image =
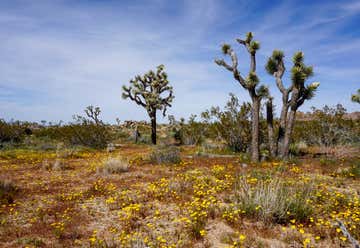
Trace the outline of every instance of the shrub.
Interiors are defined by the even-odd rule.
[[[30,123],[17,121],[7,122],[1,119],[0,120],[0,143],[6,143],[4,142],[13,143],[20,143],[26,135],[30,135],[31,134]]]
[[[103,167],[99,170],[97,171],[100,172],[102,174],[108,175],[109,174],[118,174],[129,171],[130,166],[128,161],[121,157],[116,157],[118,158],[110,158],[104,162],[104,163]]]
[[[180,121],[176,121],[174,117],[173,116],[169,116],[169,122],[171,131],[171,136],[173,137],[177,144],[182,145],[198,145],[202,143],[205,137],[206,125],[207,124],[197,121],[196,120],[197,115],[191,115],[187,123],[185,123],[185,119],[181,117]]]
[[[251,130],[250,123],[251,111],[251,107],[249,103],[243,103],[241,106],[238,99],[234,94],[230,94],[230,99],[227,103],[224,110],[222,110],[218,107],[213,107],[209,110],[202,113],[202,116],[206,123],[208,123],[210,132],[218,139],[224,140],[229,148],[233,151],[238,152],[246,152],[250,143],[250,138]]]
[[[274,179],[266,181],[259,181],[256,185],[252,186],[248,183],[246,179],[242,178],[237,182],[235,189],[235,198],[234,200],[241,210],[244,210],[247,215],[255,217],[265,222],[284,223],[288,222],[291,219],[295,219],[299,221],[305,221],[312,212],[312,208],[306,201],[311,197],[312,187],[303,185],[291,187],[279,179]]]
[[[39,137],[46,137],[67,143],[67,144],[84,146],[94,148],[105,148],[110,141],[111,135],[111,130],[109,126],[104,124],[101,120],[99,120],[100,109],[90,106],[85,109],[86,117],[78,115],[73,116],[74,121],[65,125],[61,125],[61,123],[47,126],[48,127],[43,127],[39,130],[35,132],[35,135]]]
[[[359,119],[352,119],[346,118],[346,110],[340,103],[334,107],[325,106],[321,109],[312,108],[312,113],[307,113],[302,120],[297,121],[294,128],[293,140],[296,141],[304,140],[307,144],[312,145],[327,146],[325,147],[347,144],[358,144],[360,141],[360,123]]]
[[[7,179],[0,179],[0,203],[3,204],[9,204],[13,203],[15,194],[18,192],[18,189],[12,181]]]
[[[168,146],[170,147],[157,147],[151,152],[150,157],[150,161],[154,163],[161,164],[166,163],[168,164],[173,163],[177,163],[181,162],[180,154],[180,150],[178,147],[172,146]]]

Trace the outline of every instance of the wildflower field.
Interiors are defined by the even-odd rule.
[[[0,156],[1,177],[12,190],[1,192],[0,219],[0,247],[7,247],[352,247],[338,224],[340,220],[354,239],[360,240],[360,170],[358,156],[340,159],[306,158],[290,162],[265,162],[254,164],[245,162],[238,156],[219,157],[189,156],[192,152],[192,147],[181,147],[181,162],[174,164],[154,164],[148,159],[151,149],[145,145],[126,145],[111,153],[103,151],[79,151],[59,159],[55,152],[21,150],[1,151]],[[118,173],[100,174],[105,161],[117,156],[128,159],[129,167]],[[47,165],[55,163],[62,164],[58,169]]]

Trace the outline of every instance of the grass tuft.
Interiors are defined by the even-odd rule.
[[[291,186],[286,184],[280,179],[272,179],[264,181],[262,180],[254,185],[250,185],[246,179],[240,178],[235,186],[235,202],[246,215],[257,218],[265,222],[280,223],[286,223],[291,219],[295,219],[299,221],[305,221],[313,211],[307,200],[311,197],[312,187],[303,185]]]
[[[154,149],[150,155],[150,161],[154,163],[161,164],[176,164],[181,162],[180,153],[179,147],[171,146],[169,147],[158,147],[154,148]]]
[[[105,161],[103,167],[98,169],[98,173],[107,175],[110,174],[119,174],[130,171],[129,170],[130,166],[129,162],[125,159],[121,157],[118,157],[114,158],[110,158]]]

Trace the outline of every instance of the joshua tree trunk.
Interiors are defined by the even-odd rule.
[[[287,116],[288,110],[288,105],[287,100],[288,96],[287,95],[283,95],[283,104],[280,117],[280,121],[279,125],[277,141],[277,146],[276,151],[277,155],[281,154],[283,150],[284,144],[285,133],[286,127]]]
[[[138,125],[136,125],[134,133],[135,143],[138,143],[140,137],[140,133],[138,127]]]
[[[284,141],[283,146],[281,152],[281,158],[287,158],[289,154],[289,147],[290,145],[292,132],[294,127],[296,114],[296,110],[295,109],[291,109],[288,115],[287,124],[285,132]]]
[[[151,121],[151,136],[152,144],[156,145],[157,141],[156,140],[156,111],[152,111],[150,115]]]
[[[252,135],[251,154],[251,160],[254,162],[258,162],[259,160],[259,118],[260,104],[261,98],[253,98],[252,115]]]
[[[273,117],[273,108],[272,99],[270,98],[266,105],[267,121],[268,136],[269,142],[269,146],[270,156],[274,158],[275,156],[276,158],[276,145],[274,136]]]

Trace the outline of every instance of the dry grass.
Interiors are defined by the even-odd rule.
[[[120,157],[113,157],[106,160],[105,161],[103,165],[103,167],[101,167],[98,169],[98,173],[101,174],[107,175],[112,174],[120,174],[126,172],[128,172],[130,168],[130,166],[129,162],[125,159],[119,156]]]
[[[178,147],[172,146],[168,146],[170,147],[158,147],[154,148],[150,155],[150,161],[157,164],[176,164],[181,162],[180,154],[180,150]]]
[[[292,185],[292,186],[286,184],[284,180],[277,178],[269,179],[271,180],[261,181],[253,186],[249,184],[246,178],[240,178],[238,182],[235,184],[234,197],[234,202],[238,204],[240,208],[245,211],[247,215],[254,217],[265,222],[281,223],[285,223],[292,219],[296,219],[300,221],[304,221],[309,218],[313,211],[312,207],[308,204],[308,200],[311,198],[313,189],[311,184]]]

